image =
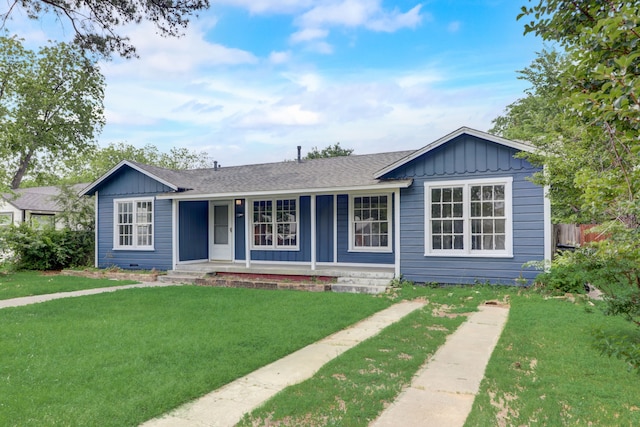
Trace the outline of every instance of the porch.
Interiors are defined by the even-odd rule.
[[[387,266],[364,266],[316,265],[314,269],[309,264],[253,262],[248,268],[245,263],[204,261],[177,265],[175,269],[168,271],[168,274],[160,279],[165,282],[211,284],[201,282],[205,279],[233,277],[235,282],[255,283],[256,279],[264,283],[277,283],[324,284],[326,289],[336,292],[365,293],[376,294],[384,292],[395,275],[395,269],[393,265]]]

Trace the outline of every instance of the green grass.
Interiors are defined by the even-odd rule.
[[[465,426],[561,426],[625,426],[640,425],[640,376],[629,371],[623,362],[601,356],[593,347],[592,329],[598,328],[627,335],[640,341],[639,330],[630,323],[616,317],[605,317],[600,309],[592,306],[580,299],[576,303],[557,299],[545,299],[540,295],[531,292],[513,298],[508,322],[487,368],[485,378]]]
[[[416,311],[328,363],[310,379],[284,390],[259,408],[244,417],[239,426],[366,426],[380,414],[385,407],[395,399],[404,386],[408,385],[414,375],[445,340],[447,335],[456,329],[466,318],[463,314],[476,310],[478,305],[489,299],[502,299],[506,292],[514,292],[513,288],[479,286],[475,288],[467,287],[455,287],[440,289],[404,288],[401,297],[422,295],[430,302],[422,309]]]
[[[135,289],[78,298],[56,300],[36,305],[0,310],[0,425],[39,426],[77,425],[88,426],[133,426],[204,394],[390,305],[390,299],[363,295],[214,288],[184,286],[163,288]]]
[[[128,280],[117,281],[106,279],[96,279],[55,275],[44,275],[40,272],[34,271],[24,271],[6,274],[0,274],[0,300],[22,297],[80,290],[130,284],[138,282]]]

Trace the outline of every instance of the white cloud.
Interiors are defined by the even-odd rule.
[[[235,126],[242,128],[259,128],[275,126],[304,126],[315,125],[320,122],[320,115],[316,112],[304,110],[301,105],[290,105],[286,106],[268,106],[265,108],[254,110],[245,115],[240,116],[235,122]]]
[[[324,29],[314,28],[306,28],[292,34],[290,37],[290,41],[293,43],[297,43],[315,40],[325,38],[329,34],[328,30]]]
[[[417,5],[405,13],[400,13],[397,9],[390,13],[383,14],[379,17],[372,20],[367,24],[367,28],[378,31],[387,32],[394,32],[403,28],[414,28],[422,22],[422,17],[420,13],[422,5]]]
[[[323,2],[305,13],[298,19],[300,26],[305,27],[319,27],[323,25],[329,25],[353,27],[364,25],[369,18],[379,10],[380,6],[376,0],[344,0],[335,2]]]
[[[272,51],[269,55],[269,61],[273,64],[283,64],[288,62],[291,58],[291,52],[289,51]]]

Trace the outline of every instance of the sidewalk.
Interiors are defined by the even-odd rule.
[[[484,305],[479,307],[479,311],[472,314],[447,340],[416,376],[410,387],[404,390],[390,407],[386,409],[378,419],[369,425],[370,427],[423,426],[452,427],[463,426],[471,409],[487,364],[506,322],[509,310],[504,307]]]
[[[397,321],[411,312],[424,306],[424,302],[412,301],[396,304],[348,328],[306,347],[229,384],[179,408],[161,417],[142,424],[143,427],[204,427],[233,426],[248,412],[254,409],[283,389],[313,376],[323,365],[359,343],[375,335],[389,325]]]
[[[90,289],[74,291],[40,295],[17,298],[4,300],[0,300],[0,308],[16,307],[43,302],[57,299],[80,296],[91,295],[108,292],[112,292],[124,289],[153,287],[176,286],[175,284],[158,282],[142,282],[137,284],[125,285]]]

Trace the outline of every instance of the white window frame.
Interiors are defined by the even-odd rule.
[[[391,193],[364,193],[360,194],[356,193],[349,196],[349,205],[348,209],[349,213],[349,247],[348,252],[363,252],[386,253],[391,253],[393,249],[393,223],[392,219],[393,209],[393,201]],[[386,220],[388,233],[386,246],[378,246],[372,247],[360,246],[356,246],[355,241],[355,198],[368,197],[380,197],[385,195],[387,198],[387,211]]]
[[[250,215],[249,219],[250,229],[250,246],[252,250],[267,250],[290,251],[298,251],[300,247],[300,197],[269,197],[267,198],[258,198],[249,200],[250,208]],[[296,207],[295,211],[296,237],[296,245],[279,245],[277,236],[278,234],[278,224],[287,224],[292,222],[278,223],[277,221],[276,214],[278,201],[287,201],[290,200],[294,200]],[[267,201],[271,202],[272,209],[271,222],[254,223],[254,202],[265,202]],[[255,245],[255,228],[256,224],[271,224],[272,230],[272,238],[271,245]]]
[[[512,192],[513,177],[501,177],[465,180],[431,181],[424,182],[424,198],[425,256],[470,257],[501,258],[513,258],[513,225]],[[471,233],[471,216],[470,209],[471,187],[478,185],[504,185],[505,189],[505,250],[472,250]],[[464,249],[432,249],[431,204],[431,188],[446,188],[463,187],[463,243]]]
[[[135,198],[124,198],[114,199],[113,204],[113,250],[120,250],[151,251],[155,249],[155,233],[156,229],[155,224],[155,199],[152,197],[137,197]],[[147,245],[138,245],[137,218],[136,210],[138,202],[151,202],[151,244]],[[133,245],[122,245],[119,243],[118,214],[118,205],[121,203],[133,203],[132,241]]]

